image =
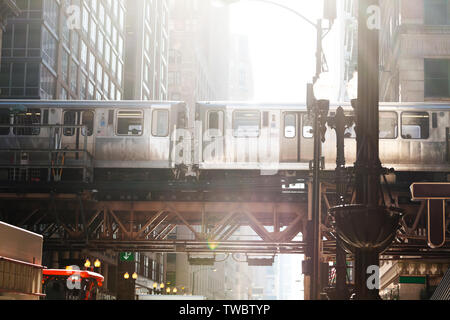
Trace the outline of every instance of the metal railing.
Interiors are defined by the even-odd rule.
[[[28,179],[30,170],[46,169],[48,171],[47,176],[47,182],[57,182],[61,181],[61,177],[64,169],[78,169],[82,170],[82,181],[89,182],[93,180],[93,156],[89,150],[88,135],[88,128],[84,125],[56,125],[0,125],[0,130],[9,128],[9,133],[0,135],[0,169],[13,169],[12,178],[9,179],[15,180],[16,176],[25,172],[26,180]],[[28,129],[29,134],[18,134],[13,132],[21,132],[17,129]],[[69,136],[65,135],[66,129],[70,129],[74,133]],[[74,148],[63,147],[64,143],[68,145],[75,145]],[[76,142],[70,141],[63,142],[66,139],[75,139]]]

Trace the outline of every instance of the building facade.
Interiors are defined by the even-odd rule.
[[[380,295],[385,300],[429,300],[443,278],[445,273],[449,270],[450,266],[448,260],[420,261],[386,261],[382,262],[380,272],[382,275],[380,281]]]
[[[339,8],[338,21],[340,28],[340,40],[341,44],[340,53],[341,58],[340,61],[340,74],[341,78],[340,83],[339,100],[344,101],[348,101],[356,97],[357,88],[352,88],[357,76],[357,62],[358,48],[357,44],[358,40],[357,15],[357,2],[353,0],[346,0],[338,2]]]
[[[169,9],[167,0],[135,0],[127,2],[126,35],[125,76],[125,100],[142,100],[165,101],[168,99],[168,73],[169,39]]]
[[[117,100],[127,99],[148,100],[167,100],[168,20],[168,6],[166,0],[22,0],[16,1],[20,12],[19,16],[8,19],[4,34],[0,75],[0,99]],[[101,272],[105,277],[105,284],[102,290],[102,296],[114,298],[121,289],[126,287],[131,296],[150,292],[155,284],[165,283],[166,263],[165,254],[135,254],[133,262],[121,263],[118,253],[68,252],[46,252],[48,265],[57,268],[63,268],[71,264],[82,266],[87,258],[102,260]],[[128,271],[130,275],[136,272],[138,279],[124,279],[123,269]],[[6,14],[5,1],[1,1],[0,6]],[[128,285],[133,281],[133,286]]]
[[[449,78],[450,54],[450,4],[448,0],[421,0],[407,1],[403,0],[389,1],[384,0],[382,4],[382,30],[380,42],[381,46],[380,58],[381,82],[381,97],[383,101],[413,102],[422,101],[435,101],[450,100]]]
[[[448,0],[380,0],[381,19],[380,40],[380,101],[390,102],[450,101],[450,4]],[[357,61],[357,1],[351,0],[346,0],[343,10],[345,21],[343,25],[344,33],[343,50],[342,54],[344,63],[342,88],[346,88],[353,77]]]
[[[4,59],[1,66],[0,97],[15,99],[42,99],[121,100],[123,96],[123,79],[125,28],[125,1],[88,1],[26,0],[20,2],[21,14],[16,18],[10,19],[4,37],[2,54]]]
[[[0,0],[0,63],[1,61],[1,52],[2,44],[3,32],[5,31],[8,18],[13,17],[19,15],[20,11],[19,7],[17,5],[15,0]]]

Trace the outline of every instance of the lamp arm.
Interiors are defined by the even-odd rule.
[[[279,3],[273,1],[267,0],[247,0],[249,1],[253,1],[260,2],[277,6],[286,10],[287,10],[296,15],[308,23],[316,29],[317,29],[317,25],[313,22],[301,14],[297,11],[289,7]]]

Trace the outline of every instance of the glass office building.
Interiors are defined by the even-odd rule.
[[[9,20],[3,38],[2,58],[0,75],[0,99],[41,99],[122,100],[124,89],[123,77],[125,49],[125,29],[126,11],[125,0],[21,0],[16,2],[21,10],[20,16]]]

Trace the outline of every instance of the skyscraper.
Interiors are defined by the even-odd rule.
[[[216,8],[208,1],[185,0],[185,1],[170,0],[170,35],[169,68],[169,100],[181,100],[186,102],[190,109],[190,125],[193,126],[194,116],[194,106],[197,101],[212,100],[224,100],[228,98],[229,47],[229,17],[228,8]]]
[[[253,99],[253,73],[249,49],[249,42],[247,36],[241,35],[233,34],[230,41],[229,78],[229,95],[228,99],[232,101],[245,101]]]
[[[123,79],[125,28],[125,1],[87,0],[60,1],[54,0],[24,0],[18,2],[21,12],[17,18],[9,19],[3,41],[0,87],[0,98],[27,99],[114,99],[121,100],[123,96]]]
[[[134,0],[127,2],[126,41],[125,70],[125,99],[134,100],[167,100],[168,96],[168,63],[169,41],[169,9],[167,0]]]

